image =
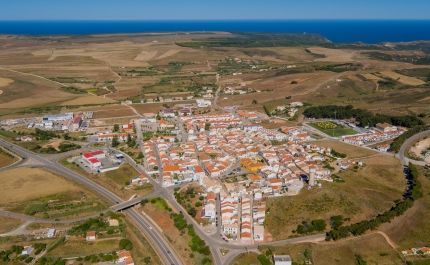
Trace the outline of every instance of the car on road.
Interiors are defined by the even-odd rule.
[[[152,230],[152,228],[153,227],[149,226],[149,229]]]

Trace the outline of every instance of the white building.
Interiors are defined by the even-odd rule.
[[[56,230],[57,229],[51,228],[53,229],[49,229],[47,233],[47,237],[49,238],[53,238],[55,236]]]
[[[59,114],[47,115],[43,116],[43,121],[63,121],[69,119],[73,119],[74,115],[74,114],[70,112],[71,113],[63,113]]]
[[[30,255],[33,250],[33,247],[31,246],[25,246],[21,254],[24,255]]]
[[[206,107],[211,106],[211,101],[207,100],[205,100],[197,99],[196,102],[197,106],[200,107]]]
[[[237,235],[238,233],[239,227],[238,223],[230,224],[226,223],[228,224],[223,224],[223,233],[229,235]]]
[[[292,265],[292,263],[291,259],[289,255],[275,255],[273,256],[274,264],[277,265]]]

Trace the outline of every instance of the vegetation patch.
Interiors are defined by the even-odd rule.
[[[336,119],[348,119],[355,118],[359,122],[362,127],[367,126],[374,126],[378,123],[382,123],[386,122],[396,126],[402,126],[410,128],[418,125],[422,125],[425,123],[417,117],[412,115],[400,116],[390,116],[386,115],[374,114],[365,109],[355,108],[351,105],[344,106],[330,105],[324,106],[314,106],[306,108],[303,113],[307,118],[312,118],[319,119],[323,118],[328,119],[338,118]]]

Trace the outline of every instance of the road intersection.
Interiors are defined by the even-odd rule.
[[[25,162],[30,160],[45,168],[61,175],[71,180],[82,184],[92,189],[113,203],[113,206],[109,209],[114,211],[123,210],[132,221],[150,240],[158,251],[160,255],[167,264],[184,264],[164,237],[157,229],[150,229],[151,225],[149,221],[132,207],[140,202],[143,198],[154,197],[160,197],[164,199],[178,212],[187,212],[180,204],[176,202],[171,189],[162,187],[162,184],[148,175],[142,165],[136,164],[134,160],[124,153],[125,159],[129,164],[133,165],[140,174],[145,174],[150,182],[154,185],[154,192],[143,197],[137,197],[125,202],[115,194],[94,182],[69,169],[57,163],[63,156],[48,157],[44,155],[40,155],[18,146],[5,141],[1,139],[0,144],[9,149],[16,154],[22,157],[24,162],[8,167],[8,169],[22,166],[26,164]],[[189,215],[185,214],[184,216],[187,221],[197,227],[196,232],[206,243],[211,249],[215,264],[229,264],[234,257],[243,252],[248,251],[258,251],[258,245],[248,245],[231,242],[231,243],[224,242],[216,233],[212,235],[208,235],[201,229],[199,224]],[[45,223],[64,223],[80,221],[99,215],[99,214],[71,220],[56,221],[40,219],[14,213],[7,212],[0,209],[0,215],[7,216],[24,220]],[[273,246],[305,242],[316,242],[325,240],[325,234],[314,235],[286,240],[271,242],[264,244]],[[419,161],[412,161],[403,156],[408,145],[414,141],[430,133],[430,131],[425,131],[411,137],[403,144],[397,156],[405,166],[410,161],[416,164],[420,164]],[[139,146],[143,146],[142,134],[138,125],[137,127],[137,141]],[[226,249],[230,250],[225,256],[221,254],[220,249]]]

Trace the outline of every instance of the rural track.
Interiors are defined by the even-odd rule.
[[[38,78],[54,83],[58,84],[62,86],[66,86],[68,85],[55,81],[51,80],[41,76],[33,74],[25,73],[10,69],[0,67],[0,71],[1,70],[7,71],[20,74],[25,75],[32,76]]]

